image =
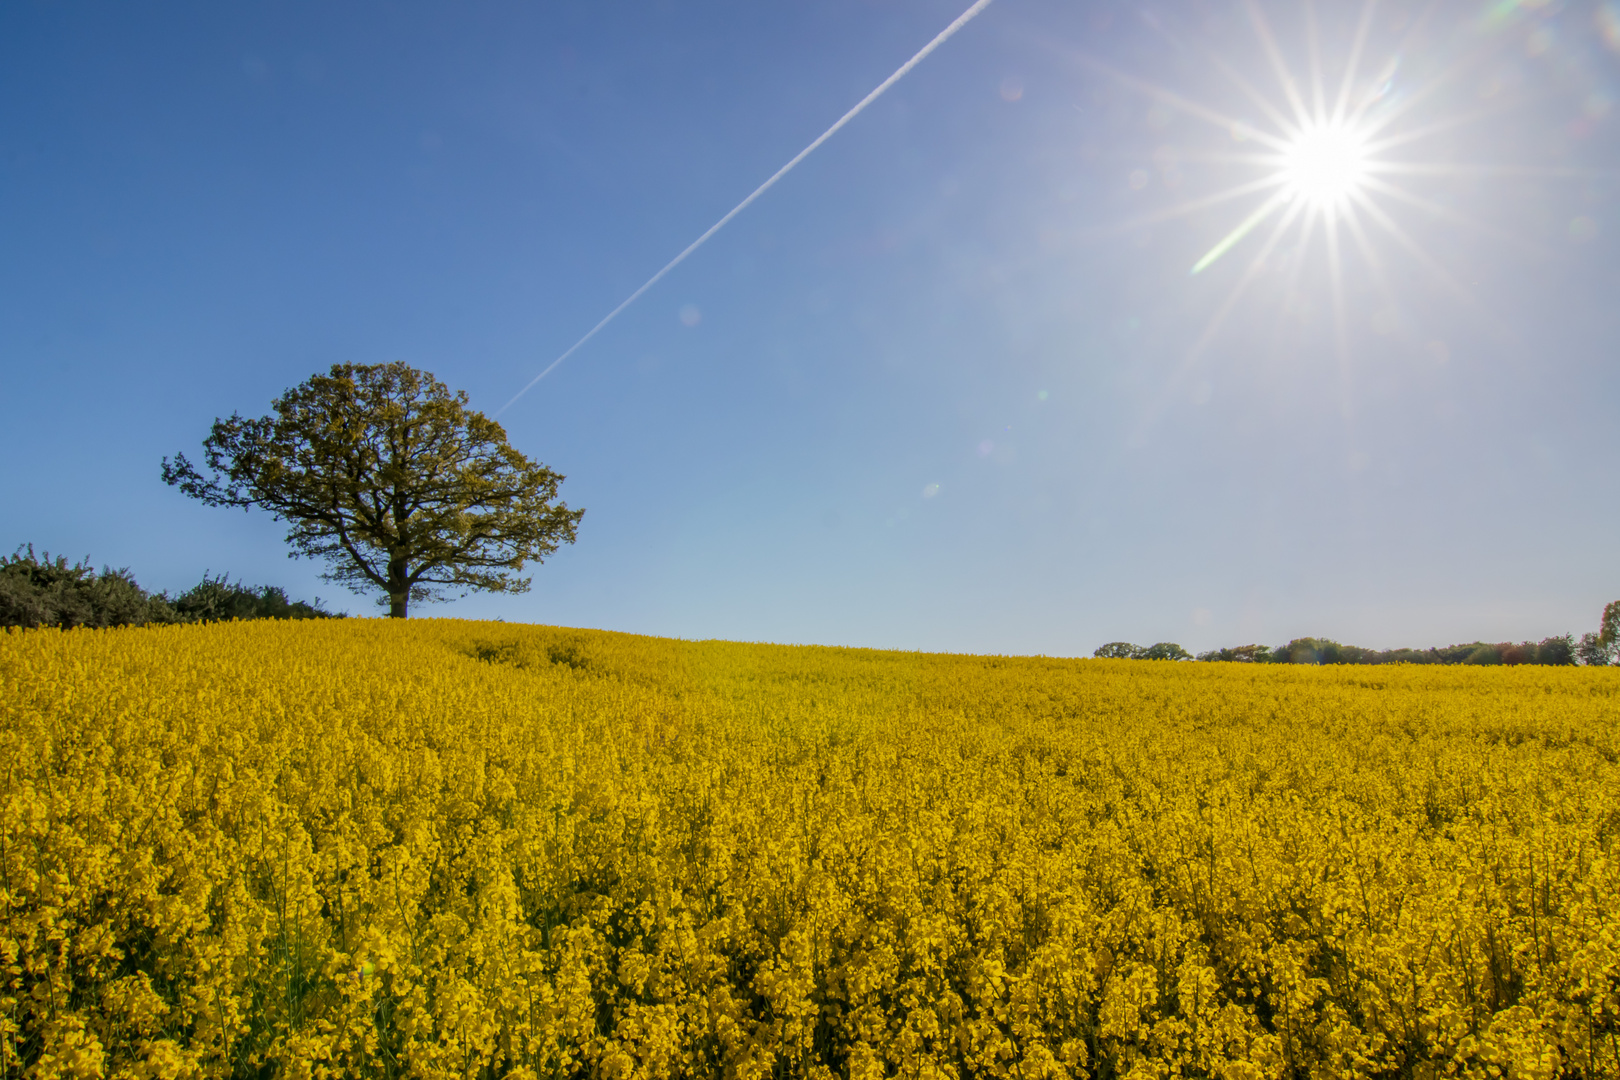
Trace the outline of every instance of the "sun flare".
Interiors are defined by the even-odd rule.
[[[1362,187],[1368,171],[1368,139],[1362,132],[1345,122],[1328,122],[1313,125],[1300,132],[1290,143],[1282,156],[1282,179],[1285,191],[1317,209],[1338,209],[1346,205]]]
[[[1478,300],[1401,220],[1412,215],[1516,243],[1515,236],[1421,190],[1425,180],[1482,178],[1502,175],[1595,179],[1601,172],[1529,164],[1448,160],[1448,140],[1429,138],[1484,118],[1487,111],[1442,104],[1471,69],[1463,64],[1441,65],[1420,79],[1403,74],[1402,56],[1419,43],[1420,19],[1386,55],[1372,33],[1380,0],[1362,0],[1354,32],[1345,35],[1343,24],[1324,38],[1314,4],[1299,5],[1305,48],[1292,65],[1259,0],[1240,0],[1266,64],[1233,64],[1212,52],[1209,59],[1242,103],[1237,111],[1216,103],[1216,98],[1187,95],[1088,59],[1088,67],[1153,100],[1162,112],[1195,118],[1229,135],[1232,143],[1203,152],[1205,162],[1253,168],[1249,177],[1208,193],[1191,196],[1115,226],[1121,231],[1140,229],[1223,205],[1249,205],[1189,269],[1195,277],[1222,263],[1227,289],[1183,365],[1189,367],[1211,342],[1251,288],[1268,279],[1288,290],[1285,309],[1301,313],[1312,308],[1300,298],[1307,258],[1327,260],[1326,298],[1341,363],[1347,363],[1355,314],[1345,272],[1354,261],[1388,312],[1405,308],[1381,248],[1389,244],[1421,267],[1432,282],[1462,303],[1478,308]],[[1347,46],[1341,57],[1323,55],[1323,40]],[[1228,265],[1239,249],[1246,249],[1240,267]],[[1295,74],[1299,58],[1306,60],[1301,78]],[[1427,161],[1409,156],[1428,151]]]

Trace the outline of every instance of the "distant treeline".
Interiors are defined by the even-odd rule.
[[[128,569],[103,568],[98,575],[86,560],[71,565],[62,555],[53,559],[47,552],[36,557],[32,544],[10,556],[0,557],[0,627],[105,627],[226,621],[234,619],[302,619],[344,617],[324,609],[319,602],[289,601],[283,589],[271,586],[251,586],[206,574],[200,583],[172,598],[166,592],[150,593],[141,588]]]
[[[1275,649],[1260,645],[1248,645],[1203,652],[1195,658],[1200,661],[1216,661],[1293,664],[1385,664],[1390,663],[1435,664],[1514,665],[1520,664],[1569,665],[1576,664],[1578,647],[1571,634],[1544,639],[1540,642],[1502,643],[1477,642],[1425,649],[1406,648],[1378,650],[1343,644],[1327,639],[1299,638]]]
[[[1276,648],[1255,644],[1212,650],[1193,656],[1178,644],[1162,642],[1149,647],[1114,641],[1094,650],[1094,657],[1118,659],[1156,659],[1291,664],[1351,664],[1370,665],[1394,663],[1500,665],[1572,665],[1607,666],[1615,663],[1620,649],[1620,600],[1605,607],[1598,633],[1584,633],[1578,641],[1570,633],[1536,642],[1469,643],[1437,648],[1374,650],[1317,638],[1299,638]]]

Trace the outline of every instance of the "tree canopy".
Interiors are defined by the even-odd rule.
[[[1164,660],[1190,660],[1194,657],[1177,643],[1160,642],[1146,648],[1127,642],[1110,642],[1094,650],[1093,656],[1097,658],[1113,659]]]
[[[326,559],[330,565],[325,577],[359,592],[380,589],[393,617],[406,617],[410,600],[436,600],[445,590],[526,591],[532,579],[518,575],[528,562],[541,563],[564,543],[573,543],[583,513],[556,499],[564,477],[510,447],[500,424],[469,408],[465,392],[452,393],[430,373],[397,362],[383,365],[341,364],[289,390],[272,402],[273,416],[217,419],[204,443],[208,477],[180,454],[162,464],[163,480],[207,505],[265,509],[288,524],[292,555]]]

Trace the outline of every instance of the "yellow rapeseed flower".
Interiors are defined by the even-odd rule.
[[[1132,1077],[1433,1077],[1620,1077],[1620,671],[1558,668],[1302,667],[977,657],[679,641],[475,622],[356,620],[3,634],[0,647],[0,1077],[625,1077]]]

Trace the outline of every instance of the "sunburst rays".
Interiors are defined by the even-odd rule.
[[[1379,0],[1364,0],[1345,50],[1326,56],[1314,2],[1302,6],[1305,66],[1297,70],[1258,0],[1240,0],[1265,63],[1258,74],[1244,72],[1220,56],[1208,55],[1210,65],[1244,101],[1253,118],[1233,116],[1206,99],[1175,91],[1091,58],[1079,58],[1085,66],[1169,109],[1205,123],[1255,147],[1254,151],[1182,155],[1184,160],[1209,160],[1253,170],[1248,178],[1115,225],[1119,232],[1194,215],[1225,204],[1237,204],[1241,217],[1190,268],[1193,275],[1207,275],[1220,267],[1232,280],[1187,358],[1190,365],[1214,340],[1280,248],[1290,252],[1290,290],[1297,289],[1307,256],[1325,260],[1336,346],[1344,362],[1349,348],[1346,260],[1354,254],[1378,294],[1393,302],[1396,293],[1382,249],[1397,251],[1423,269],[1439,287],[1467,305],[1480,308],[1468,290],[1399,219],[1394,210],[1464,229],[1523,250],[1540,250],[1512,232],[1415,191],[1412,186],[1436,179],[1510,176],[1576,179],[1611,174],[1571,168],[1421,159],[1413,154],[1438,136],[1489,118],[1489,109],[1473,108],[1434,116],[1433,101],[1451,81],[1460,78],[1490,52],[1488,46],[1455,61],[1431,77],[1395,92],[1401,56],[1409,54],[1439,5],[1431,2],[1412,22],[1396,47],[1380,56],[1372,41]],[[1246,253],[1248,264],[1226,272],[1223,265]]]
[[[1327,267],[1334,342],[1342,363],[1349,350],[1344,266],[1346,231],[1364,256],[1372,246],[1364,218],[1386,232],[1399,231],[1401,247],[1416,243],[1373,200],[1374,193],[1402,201],[1418,200],[1385,173],[1389,151],[1399,138],[1385,134],[1412,101],[1376,113],[1394,69],[1393,57],[1369,80],[1361,72],[1378,0],[1364,2],[1333,98],[1326,91],[1328,80],[1314,4],[1304,5],[1308,68],[1303,90],[1258,0],[1245,0],[1244,7],[1282,97],[1279,103],[1223,61],[1216,66],[1256,108],[1272,127],[1249,132],[1273,152],[1256,155],[1253,164],[1265,172],[1274,192],[1190,267],[1198,275],[1238,248],[1249,235],[1277,213],[1284,215],[1236,282],[1193,349],[1194,357],[1209,345],[1277,247],[1292,230],[1297,230],[1294,278],[1303,271],[1306,254],[1319,232]],[[1382,276],[1382,263],[1368,263],[1375,276]]]

